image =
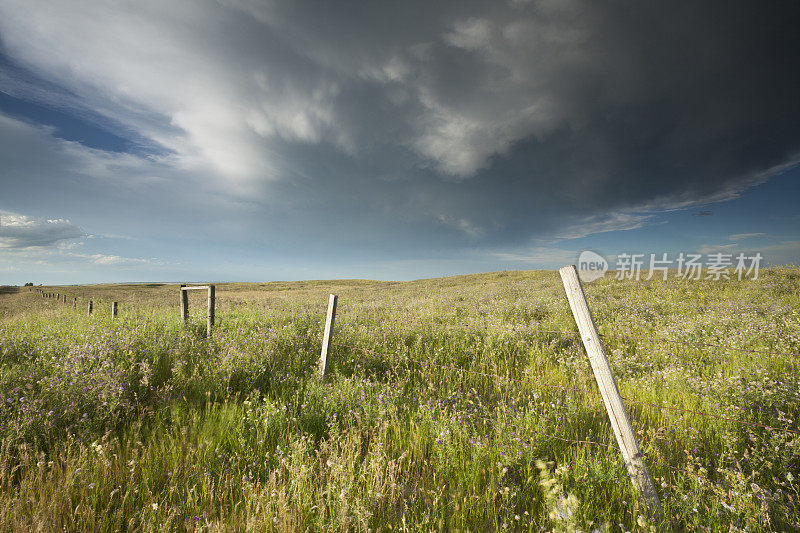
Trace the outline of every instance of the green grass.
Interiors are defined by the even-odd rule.
[[[346,531],[443,530],[590,531],[607,525],[609,530],[729,531],[800,530],[800,442],[797,421],[800,409],[800,333],[800,276],[796,268],[775,268],[750,281],[597,281],[583,286],[665,511],[661,522],[649,524],[617,450],[578,441],[616,445],[579,337],[543,331],[577,331],[557,272],[505,272],[398,283],[359,280],[217,285],[217,324],[213,339],[205,339],[204,294],[190,293],[191,323],[180,323],[177,285],[120,285],[41,288],[79,298],[78,310],[23,288],[0,290],[0,530],[159,530]],[[328,380],[321,384],[315,376],[328,293],[340,295]],[[110,302],[120,301],[120,318],[110,319]],[[714,416],[653,407],[649,404],[706,412]],[[95,301],[95,316],[86,317],[86,299]]]

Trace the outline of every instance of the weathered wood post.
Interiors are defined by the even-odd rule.
[[[560,273],[570,305],[593,370],[608,415],[629,474],[640,495],[644,499],[648,513],[653,518],[660,518],[661,510],[658,495],[642,456],[633,428],[625,408],[586,300],[575,266],[571,265],[560,269]]]
[[[112,314],[112,318],[117,318],[118,308],[118,302],[114,301],[113,303],[112,301],[112,311],[111,316]]]
[[[328,358],[332,341],[332,333],[334,325],[337,300],[337,296],[333,294],[330,294],[325,327],[319,363],[319,378],[321,379],[326,376],[328,369]]]
[[[91,300],[88,301],[87,311],[87,315],[90,316],[92,315],[93,309],[93,301]]]
[[[77,299],[75,296],[73,299],[73,308],[76,309],[77,309]]]
[[[181,299],[181,317],[184,323],[188,321],[188,311],[189,307],[188,303],[188,293],[185,289],[186,285],[182,284],[180,287]]]
[[[215,314],[215,285],[208,285],[208,303],[207,326],[207,338],[211,338],[213,331],[214,322]]]

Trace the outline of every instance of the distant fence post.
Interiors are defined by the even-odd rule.
[[[73,308],[76,309],[77,309],[77,299],[75,296],[73,299]]]
[[[215,313],[215,285],[209,285],[208,290],[208,303],[207,326],[207,338],[211,338],[213,332]]]
[[[337,296],[333,294],[330,294],[325,327],[319,363],[319,377],[323,378],[326,376],[328,368],[328,358],[332,341],[332,332],[334,325],[337,300]]]
[[[118,308],[118,302],[114,301],[113,303],[112,301],[112,318],[117,318]]]
[[[88,301],[87,311],[87,315],[90,316],[92,315],[93,309],[93,301],[91,300]]]
[[[181,299],[181,318],[185,324],[188,320],[188,293],[185,289],[186,285],[182,284],[180,287]]]
[[[641,497],[644,499],[649,516],[656,518],[660,516],[661,510],[658,495],[642,456],[635,434],[625,408],[586,300],[575,266],[569,265],[559,270],[571,308],[587,353],[620,449],[630,476]]]

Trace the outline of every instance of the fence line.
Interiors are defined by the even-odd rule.
[[[654,343],[652,342],[666,343],[681,346],[692,346],[706,348],[714,348],[722,350],[759,355],[793,357],[800,358],[800,353],[779,351],[759,350],[729,346],[714,343],[686,340],[682,340],[659,337],[640,337],[616,333],[606,333],[599,336],[605,339],[621,339],[639,342]],[[525,325],[467,324],[449,324],[416,318],[405,321],[408,322],[432,325],[449,329],[476,329],[494,326],[498,331],[509,332],[552,334],[566,336],[580,336],[579,331],[561,330],[549,330],[534,328]],[[362,315],[353,315],[354,318],[364,318],[373,319],[374,317]],[[311,306],[301,308],[305,310],[317,309]]]
[[[660,410],[666,410],[691,414],[740,425],[760,428],[770,431],[796,435],[800,435],[800,431],[754,422],[750,422],[709,412],[647,402],[626,396],[621,398],[629,403]],[[535,382],[528,380],[462,368],[429,361],[420,361],[405,356],[406,361],[415,363],[424,366],[435,366],[443,369],[450,370],[536,386],[581,393],[602,398],[599,392],[584,388],[579,388]],[[710,343],[697,343],[659,338],[647,338],[616,334],[601,334],[601,338],[620,338],[637,341],[656,341],[684,345],[699,345],[757,354],[769,354],[786,355],[800,357],[800,354],[781,352],[765,352],[756,350],[729,348]],[[333,342],[334,345],[360,351],[364,353],[386,358],[393,358],[394,356],[354,345]],[[576,331],[527,329],[531,333],[555,334],[575,336],[580,334]],[[476,327],[471,324],[445,324],[433,321],[417,320],[411,321],[445,327]],[[298,336],[298,338],[312,338],[319,341],[318,334],[314,336]],[[353,315],[357,318],[373,318],[360,315]],[[384,333],[394,333],[381,330],[377,331]],[[522,327],[513,331],[524,331]]]

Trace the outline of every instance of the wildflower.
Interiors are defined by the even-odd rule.
[[[155,503],[155,502],[151,504],[151,506],[154,511],[158,510],[158,503]]]
[[[720,502],[722,506],[726,509],[731,512],[734,512],[735,510],[736,509],[732,506],[724,502]]]

